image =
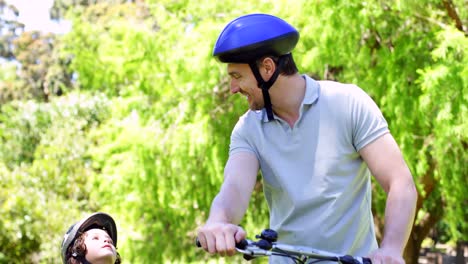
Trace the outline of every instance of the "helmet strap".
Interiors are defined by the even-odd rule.
[[[267,114],[269,122],[270,121],[274,120],[271,101],[269,93],[269,90],[276,80],[279,75],[280,71],[283,66],[286,56],[289,56],[289,54],[283,55],[278,58],[278,62],[275,71],[269,80],[265,81],[262,77],[259,71],[257,63],[255,60],[250,62],[249,65],[257,81],[258,86],[262,91],[265,107]]]

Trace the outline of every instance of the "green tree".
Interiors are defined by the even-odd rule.
[[[34,98],[43,101],[48,101],[50,96],[55,95],[62,95],[64,86],[71,88],[71,76],[62,69],[65,67],[60,67],[60,58],[53,52],[55,39],[54,35],[49,33],[45,34],[36,31],[32,32],[25,32],[14,41],[15,49],[14,54],[16,59],[21,66],[18,74],[21,81],[15,90],[15,98],[29,99]],[[54,65],[58,72],[52,72]]]
[[[101,3],[110,4],[112,5],[125,3],[136,2],[132,0],[54,0],[53,6],[50,11],[50,17],[53,19],[60,20],[67,16],[68,11],[75,12],[81,12],[87,8],[87,7],[95,5]]]
[[[19,11],[15,6],[6,4],[5,1],[0,1],[0,57],[6,61],[1,61],[2,67],[6,67],[11,68],[11,66],[4,66],[4,64],[17,66],[15,78],[0,79],[0,103],[4,103],[12,100],[21,99],[36,99],[42,101],[48,101],[50,96],[59,95],[73,88],[71,74],[65,70],[70,58],[62,56],[53,50],[60,44],[57,36],[51,33],[45,33],[37,31],[26,32],[22,23],[18,22]]]
[[[18,21],[18,17],[19,13],[18,9],[13,5],[7,4],[4,0],[0,0],[0,57],[7,60],[10,60],[14,58],[13,51],[14,49],[12,43],[14,39],[24,31],[24,24]]]
[[[2,103],[12,99],[14,95],[13,94],[14,88],[17,84],[16,67],[17,66],[14,62],[14,46],[13,42],[24,29],[24,25],[17,20],[18,18],[19,12],[15,6],[9,5],[4,1],[0,0],[0,65],[1,69],[0,78],[0,103]]]
[[[89,199],[94,171],[90,165],[89,155],[87,151],[91,143],[85,135],[107,116],[106,111],[108,103],[104,96],[91,96],[72,94],[49,103],[38,103],[33,101],[13,102],[1,106],[0,115],[0,213],[2,217],[0,221],[0,263],[59,263],[60,257],[59,250],[62,237],[68,227],[87,212],[98,210],[100,202]]]

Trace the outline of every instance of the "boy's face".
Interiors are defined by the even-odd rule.
[[[85,240],[84,242],[86,246],[87,252],[85,257],[89,262],[94,263],[115,263],[117,255],[116,250],[114,243],[111,238],[107,232],[101,229],[91,229],[85,232]]]

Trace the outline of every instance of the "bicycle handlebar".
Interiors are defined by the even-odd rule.
[[[236,243],[236,250],[244,255],[244,259],[249,260],[259,257],[279,256],[292,258],[296,263],[308,263],[309,260],[324,261],[333,261],[345,264],[370,264],[372,263],[370,259],[365,257],[354,257],[350,255],[341,255],[329,252],[323,251],[308,247],[278,243],[276,242],[277,236],[276,231],[269,229],[265,229],[261,235],[257,235],[258,241],[254,241],[245,239],[238,243]],[[197,237],[196,242],[197,247],[202,247]]]
[[[238,244],[237,242],[235,246],[237,251],[244,249],[248,246],[248,240],[245,239],[241,240]],[[201,247],[201,245],[198,239],[198,236],[195,243],[197,247]]]

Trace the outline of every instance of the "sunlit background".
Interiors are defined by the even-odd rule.
[[[57,34],[62,34],[68,32],[72,24],[67,21],[55,21],[51,20],[49,15],[49,11],[53,4],[54,0],[6,0],[6,3],[14,5],[18,9],[19,13],[18,20],[25,24],[25,31],[31,31],[36,30],[44,32],[49,32]]]

